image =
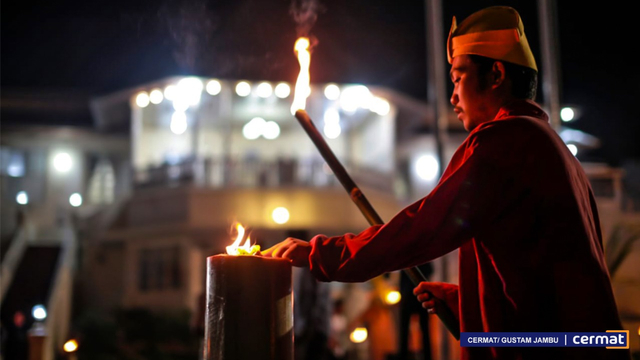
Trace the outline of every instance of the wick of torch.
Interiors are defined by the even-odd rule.
[[[296,42],[294,46],[294,50],[297,55],[300,66],[300,71],[296,82],[293,102],[291,108],[291,113],[295,114],[296,111],[301,109],[304,110],[306,106],[306,100],[310,93],[310,76],[309,72],[310,60],[310,55],[309,48],[310,44],[309,39],[305,37],[301,37]]]

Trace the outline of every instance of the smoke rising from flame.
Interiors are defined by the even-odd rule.
[[[297,37],[307,37],[309,34],[317,19],[318,12],[324,11],[324,7],[320,4],[319,0],[292,0],[289,11],[297,25]]]

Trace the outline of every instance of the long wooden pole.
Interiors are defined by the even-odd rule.
[[[357,186],[335,155],[313,123],[311,119],[304,110],[297,110],[295,116],[319,151],[324,159],[350,196],[351,200],[355,203],[370,225],[382,225],[384,223],[365,196]],[[437,315],[454,337],[459,340],[460,334],[459,323],[452,311],[441,299],[437,298],[430,294],[436,301],[438,310]],[[403,269],[403,271],[411,280],[416,286],[423,281],[428,281],[417,267]]]

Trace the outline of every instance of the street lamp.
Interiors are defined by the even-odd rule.
[[[39,305],[35,305],[32,309],[32,316],[38,321],[42,321],[47,318],[47,313],[45,308],[43,305],[37,304]]]

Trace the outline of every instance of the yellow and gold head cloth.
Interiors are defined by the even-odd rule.
[[[525,35],[522,21],[517,11],[511,7],[501,6],[494,6],[476,12],[469,16],[458,26],[454,16],[447,43],[448,62],[452,63],[453,58],[460,55],[478,55],[497,60],[505,61],[537,70],[536,63]]]

